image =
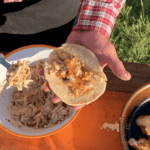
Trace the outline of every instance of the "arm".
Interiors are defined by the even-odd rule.
[[[96,31],[97,31],[105,35],[109,39],[110,36],[112,31],[117,17],[121,11],[121,10],[125,4],[126,0],[81,0],[81,4],[82,3],[79,11],[79,15],[78,22],[76,25],[73,29],[73,31],[79,30]]]

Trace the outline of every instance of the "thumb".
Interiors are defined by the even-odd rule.
[[[114,47],[109,47],[107,48],[111,48],[112,52],[111,55],[107,55],[106,60],[107,64],[114,74],[116,76],[122,80],[123,80],[127,81],[131,79],[131,74],[127,71],[126,70],[122,62],[118,57],[117,54],[115,47],[112,45]]]
[[[114,74],[115,75],[122,80],[123,80],[127,81],[131,79],[131,74],[127,71],[125,69],[123,64],[120,60],[118,61],[114,61],[112,64],[108,63],[108,65],[111,69]]]

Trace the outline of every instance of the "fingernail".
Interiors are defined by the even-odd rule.
[[[49,87],[45,87],[42,89],[46,92],[50,91],[50,88]]]
[[[131,74],[128,72],[127,72],[123,74],[122,73],[121,78],[123,80],[129,80],[131,78]]]
[[[57,96],[53,96],[51,100],[53,103],[57,103],[61,101]]]

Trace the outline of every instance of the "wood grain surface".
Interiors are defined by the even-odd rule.
[[[132,76],[131,80],[127,81],[124,81],[116,77],[109,68],[107,65],[104,70],[104,71],[108,79],[107,86],[106,90],[114,91],[125,92],[133,92],[142,86],[150,82],[150,64],[146,64],[134,63],[123,62],[124,65],[127,71],[130,72],[131,76]]]

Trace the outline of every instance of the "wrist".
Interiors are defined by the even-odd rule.
[[[97,31],[85,31],[87,32],[83,32],[85,38],[86,35],[92,42],[93,40],[93,43],[100,45],[100,46],[102,49],[109,40],[106,35],[103,34]]]

